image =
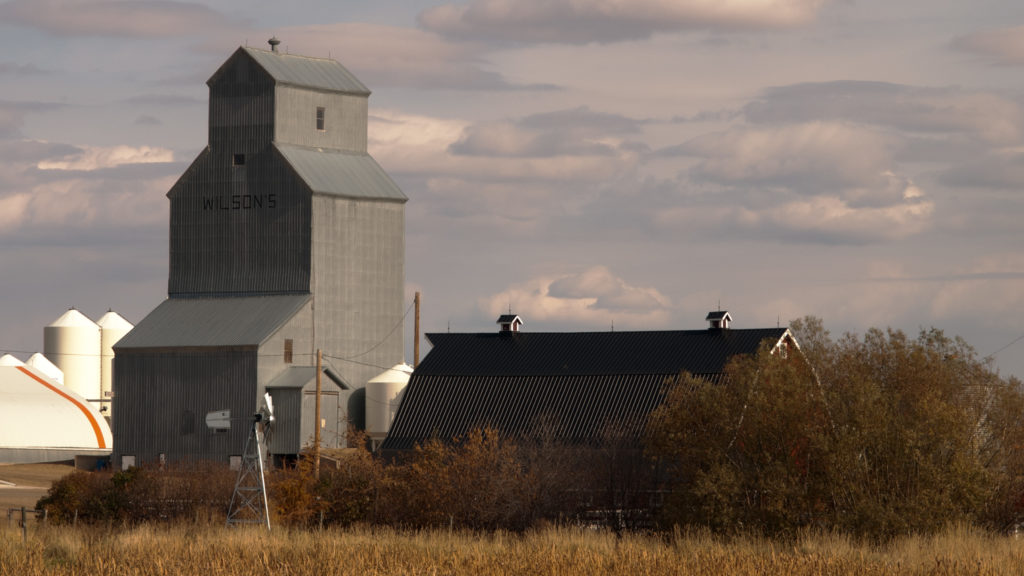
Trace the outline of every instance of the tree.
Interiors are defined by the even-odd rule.
[[[777,534],[812,525],[881,537],[903,533],[933,531],[952,521],[970,521],[992,526],[1008,525],[1020,519],[1024,467],[1019,448],[1024,445],[1023,400],[1019,381],[1001,379],[962,339],[946,337],[940,330],[922,330],[915,339],[897,331],[871,329],[861,338],[847,334],[835,342],[817,318],[805,318],[792,324],[801,348],[785,357],[765,350],[754,357],[732,359],[720,381],[710,382],[683,375],[669,386],[664,404],[653,413],[646,440],[649,455],[663,460],[671,472],[671,492],[662,515],[666,523],[707,525],[722,531],[742,527]]]
[[[788,533],[802,526],[829,524],[829,516],[833,511],[828,474],[833,441],[829,411],[821,390],[807,364],[795,354],[787,358],[774,356],[767,348],[754,357],[737,357],[728,362],[723,379],[713,381],[684,374],[669,384],[663,404],[651,415],[646,440],[649,454],[662,460],[672,479],[672,489],[665,503],[662,521],[671,524],[699,524],[721,531],[752,528],[771,533]]]

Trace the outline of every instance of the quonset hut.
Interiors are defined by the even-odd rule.
[[[382,369],[403,361],[402,333],[404,273],[404,194],[367,152],[368,89],[337,61],[278,53],[273,39],[270,51],[241,46],[209,79],[209,143],[170,191],[170,265],[167,298],[114,347],[114,465],[122,467],[154,460],[225,460],[242,454],[252,418],[267,390],[275,400],[276,430],[268,450],[278,456],[293,455],[312,440],[316,350],[325,357],[321,414],[322,447],[344,446],[345,421],[362,419],[359,389]],[[203,423],[206,413],[229,409],[233,418],[229,430],[211,430]]]

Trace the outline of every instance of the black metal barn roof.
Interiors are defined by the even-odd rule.
[[[431,438],[448,440],[479,427],[491,426],[510,436],[534,433],[542,429],[565,441],[578,442],[599,438],[610,423],[632,437],[640,434],[651,411],[660,403],[664,382],[683,371],[711,379],[721,374],[729,358],[735,355],[755,353],[765,340],[772,347],[789,334],[786,328],[738,330],[724,329],[677,331],[562,333],[440,333],[427,335],[434,347],[414,371],[393,424],[382,447],[383,451],[405,450]]]

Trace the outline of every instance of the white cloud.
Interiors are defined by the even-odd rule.
[[[169,175],[166,163],[173,161],[173,153],[162,148],[121,146],[105,147],[71,147],[64,145],[25,141],[9,145],[22,148],[23,154],[6,162],[0,169],[0,234],[9,235],[55,228],[77,228],[85,230],[95,226],[114,228],[156,225],[165,220],[167,208],[165,194],[177,176]]]
[[[41,170],[71,170],[90,171],[132,164],[166,163],[174,161],[173,151],[164,148],[144,146],[136,147],[122,145],[110,147],[97,147],[89,146],[81,147],[79,152],[54,159],[45,159],[37,162],[37,168]]]
[[[537,277],[512,286],[502,292],[480,301],[481,310],[494,316],[507,312],[509,306],[527,322],[536,321],[567,325],[609,326],[614,322],[616,326],[628,329],[640,329],[664,326],[671,320],[670,300],[654,288],[633,286],[613,274],[606,266],[596,266],[575,274]]]
[[[824,0],[505,0],[475,0],[465,4],[446,4],[425,10],[419,17],[420,26],[453,37],[522,42],[567,43],[609,42],[646,38],[657,32],[698,29],[737,30],[788,28],[807,24],[815,18]]]
[[[528,147],[528,143],[535,143],[538,137],[535,133],[528,133],[511,124],[496,124],[480,127],[463,121],[405,114],[397,111],[376,110],[371,120],[369,150],[389,170],[401,173],[427,174],[452,179],[481,182],[605,182],[634,167],[640,161],[637,153],[630,149],[617,149],[609,157],[609,139],[602,143],[577,141],[574,145],[563,145],[553,151],[554,155],[543,156]],[[488,135],[472,156],[454,153],[460,144],[482,131]]]

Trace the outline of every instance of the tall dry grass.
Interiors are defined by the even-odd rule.
[[[264,574],[272,575],[348,574],[371,575],[396,574],[457,574],[474,575],[539,574],[564,575],[621,574],[635,575],[686,574],[720,575],[803,574],[869,575],[1024,574],[1024,540],[992,535],[966,528],[954,528],[932,537],[907,537],[879,547],[830,534],[807,534],[787,543],[760,538],[715,536],[705,532],[678,533],[666,538],[626,534],[621,539],[607,532],[573,528],[550,528],[517,534],[499,532],[485,535],[440,530],[413,532],[365,528],[324,532],[222,528],[218,526],[179,524],[174,526],[148,525],[122,529],[112,528],[31,526],[27,543],[22,543],[20,531],[6,525],[0,529],[0,575],[163,575],[196,574],[211,576]]]

